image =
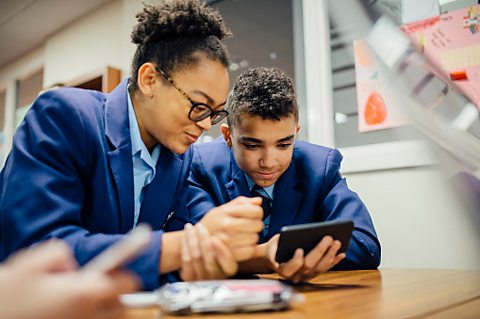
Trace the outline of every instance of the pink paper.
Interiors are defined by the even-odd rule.
[[[462,80],[454,81],[455,86],[468,97],[469,97],[476,106],[480,108],[480,5],[479,5],[440,15],[435,22],[435,18],[416,23],[408,24],[402,27],[403,30],[429,59],[437,66],[438,66],[442,76],[447,79],[452,79],[459,78]],[[453,76],[459,73],[466,73],[466,78]]]

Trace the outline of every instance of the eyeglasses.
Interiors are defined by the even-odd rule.
[[[160,73],[165,79],[171,83],[173,87],[187,99],[191,104],[191,108],[188,115],[189,119],[195,122],[199,122],[203,120],[208,117],[210,117],[211,123],[213,125],[217,124],[225,118],[229,113],[224,109],[216,111],[206,104],[193,101],[165,72],[159,68],[155,67],[156,71]]]

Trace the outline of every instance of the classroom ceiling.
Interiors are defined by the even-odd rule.
[[[0,0],[0,68],[12,61],[41,45],[50,36],[68,24],[112,0],[84,0],[80,1],[74,0]]]
[[[247,61],[252,65],[271,65],[267,62],[278,64],[284,60],[291,64],[281,67],[293,76],[293,53],[284,48],[292,48],[292,39],[291,4],[290,0],[265,0],[261,1],[253,0],[203,0],[207,3],[220,9],[230,27],[234,30],[235,41],[227,40],[234,58],[242,62],[246,56],[252,56],[250,46],[245,46],[244,42],[252,42],[251,33],[253,29],[262,34],[255,43],[257,54],[254,56],[265,57],[266,61]],[[43,44],[46,39],[66,26],[112,0],[0,0],[0,69]],[[154,2],[159,0],[130,0],[134,1]],[[274,54],[276,61],[271,61],[270,55]]]

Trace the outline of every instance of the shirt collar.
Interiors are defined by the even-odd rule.
[[[270,186],[266,187],[262,187],[262,188],[273,201],[273,196],[275,183]],[[250,193],[255,184],[253,180],[245,173],[244,173],[247,183],[249,187]]]
[[[132,147],[132,157],[139,157],[143,159],[149,166],[155,169],[156,164],[160,155],[161,147],[159,142],[155,147],[152,153],[150,154],[141,138],[141,136],[132,101],[129,92],[127,101],[128,103],[128,112],[130,131],[130,135]]]

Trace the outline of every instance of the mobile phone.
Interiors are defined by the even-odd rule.
[[[285,226],[281,230],[278,246],[275,258],[277,262],[282,263],[288,261],[293,257],[294,253],[297,248],[302,248],[306,256],[321,240],[325,236],[330,235],[333,239],[338,240],[342,243],[338,253],[345,252],[348,248],[354,225],[351,220],[344,220],[342,221],[335,221],[312,223],[289,226]]]
[[[96,271],[109,272],[119,268],[139,255],[149,244],[151,240],[151,234],[152,232],[150,226],[146,224],[140,224],[125,235],[126,236],[96,256],[82,268],[87,271],[93,270]]]

